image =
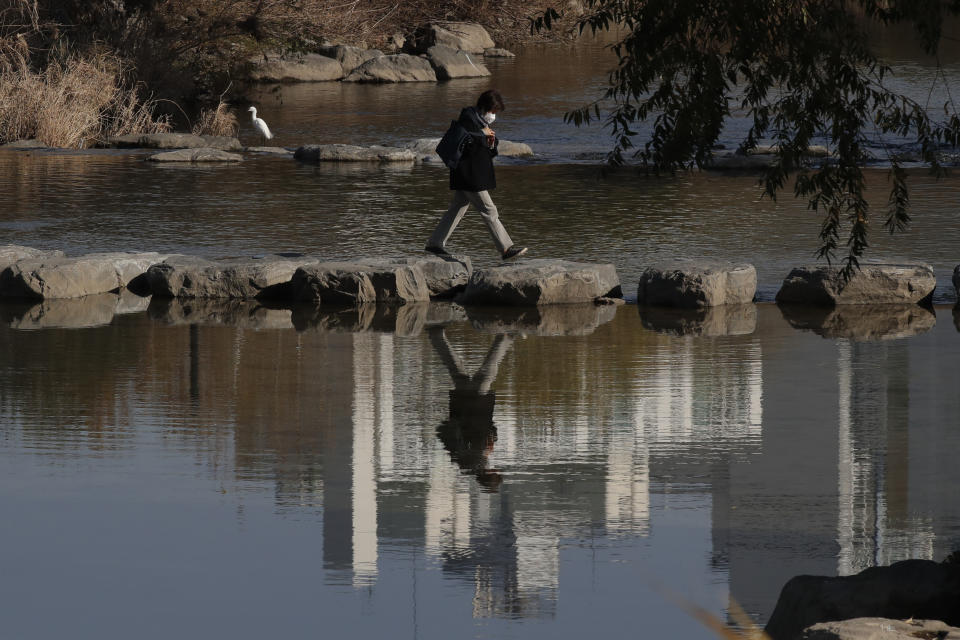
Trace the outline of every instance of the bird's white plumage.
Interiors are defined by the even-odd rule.
[[[253,126],[258,132],[262,136],[266,139],[271,139],[274,137],[265,121],[262,119],[257,117],[257,111],[256,107],[251,106],[248,110],[251,114]]]

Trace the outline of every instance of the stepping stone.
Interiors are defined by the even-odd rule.
[[[641,273],[638,289],[638,304],[642,305],[687,308],[699,308],[730,304],[743,304],[752,302],[755,295],[757,279],[755,267],[749,264],[740,264],[711,260],[677,260],[649,267]]]
[[[429,255],[396,259],[362,259],[363,264],[384,266],[397,265],[407,265],[416,267],[422,272],[431,298],[451,298],[465,288],[472,272],[472,261],[467,255],[450,255],[445,257]]]
[[[646,328],[664,334],[683,336],[687,335],[707,337],[750,335],[756,330],[757,316],[756,306],[752,304],[728,304],[711,307],[694,308],[662,307],[640,307],[639,311],[642,325]]]
[[[430,293],[424,274],[418,266],[377,260],[346,262],[326,262],[300,268],[293,276],[292,285],[295,299],[306,302],[341,305],[354,305],[368,303],[380,303],[403,304],[411,302],[429,301]]]
[[[830,306],[848,304],[911,304],[924,303],[930,299],[936,286],[936,281],[932,267],[927,264],[861,263],[861,267],[845,286],[841,281],[838,267],[813,265],[794,268],[785,279],[776,297],[777,303],[791,303],[821,306]]]
[[[794,327],[798,329],[811,331],[826,338],[843,338],[855,341],[872,341],[905,338],[921,334],[933,329],[936,323],[936,316],[932,311],[915,304],[855,305],[843,305],[832,307],[786,304],[780,304],[779,307],[784,318]]]
[[[24,259],[6,267],[0,273],[0,297],[45,299],[76,298],[96,294],[117,291],[125,287],[136,291],[140,289],[145,274],[151,265],[165,259],[167,255],[152,253],[117,252],[113,253],[97,253],[76,257],[53,257]]]
[[[261,258],[244,258],[213,261],[194,256],[176,255],[150,267],[146,274],[151,294],[161,297],[213,299],[291,299],[293,292],[290,287],[290,281],[299,267],[318,263],[319,259],[306,256],[267,255]]]
[[[36,259],[62,257],[64,253],[58,250],[53,250],[47,251],[19,245],[0,245],[0,271],[20,260],[27,259]]]
[[[368,147],[342,144],[321,144],[300,146],[294,153],[294,158],[303,162],[359,162],[382,163],[414,163],[418,157],[413,150],[394,147],[388,147],[376,145]]]
[[[622,298],[620,282],[613,264],[591,264],[551,259],[535,259],[503,264],[495,267],[474,271],[460,301],[465,305],[529,306],[547,304],[592,302],[599,297]]]

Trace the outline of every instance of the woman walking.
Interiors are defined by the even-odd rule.
[[[471,136],[456,167],[450,170],[450,188],[454,193],[449,207],[428,241],[425,250],[438,255],[447,255],[446,242],[471,204],[481,215],[503,260],[514,258],[524,254],[528,248],[515,246],[499,219],[497,209],[488,192],[496,187],[493,159],[498,153],[499,141],[491,127],[497,114],[505,109],[502,97],[496,90],[487,90],[480,95],[475,106],[465,108],[460,112],[459,123]]]

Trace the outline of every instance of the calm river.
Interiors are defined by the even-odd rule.
[[[603,131],[563,126],[562,111],[599,93],[609,61],[597,48],[581,47],[559,58],[537,48],[493,65],[493,79],[382,87],[328,84],[266,88],[252,97],[284,146],[318,142],[392,143],[439,135],[458,109],[490,85],[503,90],[509,108],[496,123],[503,138],[532,144],[536,160],[501,162],[495,197],[508,230],[536,256],[613,262],[631,298],[642,267],[661,258],[707,256],[754,263],[760,277],[759,304],[693,316],[641,311],[635,306],[478,313],[447,304],[346,312],[174,303],[108,296],[58,303],[0,306],[0,638],[449,638],[714,637],[689,612],[695,605],[726,621],[738,605],[760,624],[767,621],[782,585],[795,574],[843,575],[906,558],[940,559],[960,546],[960,466],[960,323],[949,275],[960,260],[960,179],[914,176],[915,224],[893,240],[876,230],[872,257],[929,261],[939,276],[935,307],[804,314],[770,302],[790,266],[812,261],[820,220],[792,199],[760,200],[755,177],[702,174],[657,179],[601,178],[590,161],[607,148]],[[297,250],[332,257],[417,254],[447,201],[446,172],[434,166],[392,168],[303,165],[287,158],[249,156],[236,166],[158,167],[132,152],[0,152],[0,243],[63,249],[69,254],[113,250],[173,251],[217,257]],[[476,216],[468,216],[451,242],[481,265],[495,263],[491,244]],[[903,82],[923,84],[933,69],[907,60]],[[887,174],[878,169],[870,177],[880,207]],[[257,143],[248,126],[240,139]]]

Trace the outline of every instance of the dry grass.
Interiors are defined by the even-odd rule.
[[[48,145],[58,147],[81,148],[108,137],[125,133],[145,133],[169,130],[166,120],[157,121],[151,115],[151,103],[139,99],[136,88],[124,88],[122,66],[114,56],[97,54],[84,58],[71,56],[63,62],[53,61],[39,72],[31,68],[27,49],[23,37],[16,36],[0,41],[0,143],[34,138]]]
[[[194,135],[226,136],[235,137],[238,133],[239,128],[237,116],[222,99],[214,109],[203,109],[192,129]]]

